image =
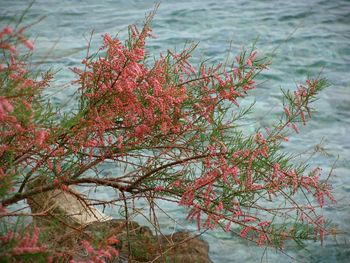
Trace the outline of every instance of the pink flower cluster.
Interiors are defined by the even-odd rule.
[[[119,256],[119,252],[114,248],[110,246],[109,245],[103,248],[95,250],[90,244],[88,241],[83,240],[81,243],[83,247],[88,254],[89,255],[89,259],[85,261],[81,261],[71,260],[70,263],[84,263],[82,262],[89,263],[101,263],[110,262],[107,260],[111,260]]]
[[[39,242],[39,236],[40,232],[39,228],[35,228],[32,234],[28,233],[28,232],[23,236],[22,237],[19,233],[15,233],[11,230],[8,231],[6,235],[0,237],[0,241],[2,246],[6,246],[10,243],[14,243],[16,245],[7,251],[11,254],[11,255],[16,256],[28,254],[34,254],[43,253],[47,252],[47,247],[44,245],[40,245]]]

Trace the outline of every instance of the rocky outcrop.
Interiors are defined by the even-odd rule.
[[[83,260],[88,256],[81,244],[81,240],[86,240],[98,247],[102,247],[113,237],[116,241],[113,245],[119,252],[119,257],[108,262],[155,262],[208,263],[212,262],[208,255],[209,247],[207,243],[198,237],[194,237],[188,232],[176,232],[170,235],[163,235],[155,236],[149,228],[145,226],[140,226],[137,222],[120,219],[114,219],[105,215],[93,206],[89,205],[84,196],[73,188],[70,188],[68,192],[56,189],[48,192],[38,194],[33,196],[27,200],[31,208],[33,213],[42,213],[44,210],[47,216],[34,218],[32,226],[39,226],[46,233],[46,241],[48,245],[56,248],[60,248],[63,254],[67,255],[67,259]],[[44,179],[37,179],[37,181],[32,182],[29,187],[37,186],[44,183]]]
[[[111,220],[112,218],[104,214],[94,207],[89,205],[86,200],[86,197],[77,191],[72,187],[68,187],[69,192],[58,189],[37,194],[28,198],[27,201],[31,209],[32,213],[40,213],[45,211],[47,213],[52,216],[47,217],[50,221],[53,216],[57,220],[61,220],[70,225],[83,226],[96,222],[101,222]],[[33,188],[47,183],[48,179],[43,177],[39,177],[29,183],[28,188]],[[44,223],[45,218],[39,217],[33,219],[39,224]]]
[[[122,257],[127,257],[130,255],[135,262],[147,262],[151,261],[156,262],[165,262],[192,263],[196,262],[201,263],[208,263],[212,262],[208,255],[209,247],[207,243],[203,240],[190,234],[189,232],[175,232],[174,234],[161,236],[157,238],[148,227],[139,225],[137,222],[131,221],[128,226],[125,220],[114,219],[107,222],[95,223],[89,225],[84,229],[84,233],[96,238],[93,242],[103,242],[102,240],[111,235],[115,235],[121,242],[117,245]]]

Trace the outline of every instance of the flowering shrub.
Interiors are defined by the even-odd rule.
[[[75,83],[79,85],[79,108],[62,117],[41,97],[42,91],[50,86],[51,74],[46,73],[36,77],[28,68],[26,56],[21,56],[17,45],[23,45],[32,51],[33,45],[23,34],[24,29],[14,30],[9,27],[3,29],[0,34],[1,61],[0,70],[0,174],[1,219],[21,215],[6,208],[36,194],[58,188],[68,192],[71,185],[109,186],[121,192],[120,197],[115,203],[123,204],[127,220],[131,213],[137,213],[137,208],[129,206],[126,200],[143,198],[149,202],[152,211],[157,198],[173,202],[187,209],[188,213],[187,219],[196,222],[198,230],[220,228],[237,233],[243,238],[254,241],[258,245],[282,248],[285,240],[299,241],[317,238],[322,241],[327,231],[324,218],[318,212],[318,207],[322,207],[327,199],[334,201],[328,180],[321,180],[321,170],[318,166],[310,172],[306,171],[307,164],[294,164],[288,155],[280,151],[280,146],[294,131],[298,133],[298,125],[304,125],[311,117],[312,110],[311,105],[317,95],[327,84],[324,79],[309,79],[293,92],[285,92],[284,106],[281,117],[275,124],[250,133],[240,128],[239,122],[253,108],[241,109],[240,103],[256,85],[255,79],[261,71],[268,69],[267,60],[259,56],[256,50],[244,51],[229,65],[220,64],[213,66],[203,63],[197,68],[190,63],[192,48],[176,53],[169,51],[150,63],[146,55],[145,42],[151,34],[149,18],[140,32],[135,26],[130,26],[130,38],[125,44],[107,34],[103,38],[103,44],[97,53],[88,55],[82,62],[83,67],[73,69],[77,76]],[[27,244],[28,235],[0,252],[1,256],[42,252],[49,248],[37,244],[39,235],[36,229],[31,246]],[[115,254],[118,251],[96,250],[85,240],[83,244],[92,257]],[[123,166],[125,174],[101,174],[101,165],[107,163],[112,167]],[[27,183],[40,176],[48,177],[47,183],[31,189],[26,187]],[[7,244],[10,231],[0,236],[2,244]],[[305,195],[305,203],[296,198],[299,194]],[[18,236],[11,234],[11,240]]]
[[[0,250],[2,258],[3,259],[11,258],[15,260],[16,259],[28,259],[32,257],[38,259],[46,257],[47,247],[43,245],[39,245],[38,243],[40,230],[36,227],[31,235],[28,231],[23,236],[10,230],[6,233],[0,237],[1,250]]]

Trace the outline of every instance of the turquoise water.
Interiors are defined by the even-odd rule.
[[[156,53],[171,48],[181,49],[185,43],[200,42],[194,58],[197,62],[200,58],[209,57],[214,62],[226,58],[231,40],[232,54],[237,54],[243,45],[248,46],[258,38],[257,49],[263,53],[268,54],[278,47],[271,69],[263,77],[264,81],[253,94],[257,100],[256,111],[251,120],[256,125],[268,125],[270,120],[280,109],[280,87],[293,89],[297,81],[303,81],[308,73],[316,75],[320,72],[330,80],[332,86],[321,94],[315,106],[320,111],[314,117],[311,123],[303,129],[300,135],[292,137],[286,148],[296,152],[312,151],[314,147],[322,141],[328,155],[317,154],[312,162],[316,165],[322,165],[326,174],[330,169],[333,161],[339,157],[332,181],[338,202],[335,207],[325,209],[323,213],[334,221],[344,233],[335,239],[329,238],[323,247],[313,243],[308,244],[309,252],[301,251],[288,246],[286,253],[303,262],[348,262],[350,258],[349,234],[350,230],[350,47],[350,1],[340,0],[327,1],[317,0],[271,1],[265,0],[244,1],[178,0],[163,0],[153,23],[154,34],[158,37],[149,42],[149,50]],[[92,46],[97,47],[103,33],[119,34],[123,39],[128,25],[134,23],[141,24],[146,12],[152,9],[154,5],[153,1],[129,0],[115,1],[111,0],[99,1],[37,0],[26,15],[26,22],[33,22],[45,15],[44,20],[30,29],[32,36],[36,37],[36,53],[34,60],[40,67],[61,69],[57,74],[57,91],[51,98],[56,104],[64,103],[74,91],[74,87],[62,90],[58,87],[70,80],[72,75],[67,68],[77,66],[85,55],[86,42],[83,35],[88,36],[91,29],[95,29]],[[283,262],[292,262],[291,258],[283,254],[270,250],[264,256],[264,249],[247,244],[235,237],[216,231],[204,235],[210,244],[210,255],[214,262]],[[0,26],[7,24],[13,15],[20,14],[30,1],[0,0]],[[184,210],[174,207],[169,213],[180,220],[176,225],[160,214],[161,224],[166,232],[179,227],[185,214]],[[98,193],[101,198],[108,197],[106,190]]]

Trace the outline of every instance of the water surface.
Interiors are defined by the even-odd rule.
[[[302,133],[291,138],[288,149],[297,152],[310,151],[323,140],[323,146],[327,151],[327,156],[318,153],[312,161],[314,165],[322,165],[326,174],[339,154],[339,160],[332,181],[338,202],[335,207],[325,209],[324,214],[333,220],[345,234],[334,239],[329,238],[323,247],[310,242],[307,253],[291,247],[285,252],[303,262],[348,262],[350,255],[348,234],[350,230],[350,136],[350,2],[343,0],[296,0],[292,1],[252,0],[221,1],[205,0],[170,0],[162,2],[153,23],[153,30],[157,38],[149,41],[149,50],[155,54],[168,48],[181,49],[186,43],[199,42],[199,46],[194,55],[194,61],[199,61],[202,57],[210,58],[213,63],[226,58],[231,42],[232,54],[237,54],[243,46],[249,46],[258,38],[257,49],[268,55],[278,47],[270,70],[263,77],[264,82],[253,94],[257,100],[256,113],[251,117],[255,125],[268,125],[269,121],[281,108],[280,87],[293,89],[296,82],[305,80],[307,74],[315,75],[320,72],[329,79],[332,86],[321,94],[316,106],[319,110],[309,125],[302,129]],[[61,0],[37,0],[26,15],[26,22],[33,22],[45,15],[44,20],[30,29],[31,35],[36,37],[36,53],[33,61],[42,62],[39,67],[59,69],[55,85],[59,87],[72,79],[72,74],[67,68],[81,65],[80,61],[85,55],[86,40],[93,28],[92,48],[96,48],[100,43],[100,36],[106,32],[124,37],[128,25],[133,23],[142,24],[145,13],[154,7],[153,1],[130,0],[77,1]],[[205,234],[205,238],[210,244],[210,256],[216,262],[287,262],[293,262],[290,257],[271,250],[264,254],[264,248],[258,248],[235,237],[218,231]],[[14,15],[20,14],[31,1],[0,0],[0,26],[6,25]],[[174,228],[179,229],[184,223],[185,211],[175,207],[169,212],[180,221],[173,223],[164,216],[160,216],[161,224],[165,231],[171,232]],[[74,91],[74,87],[50,95],[55,104],[64,103]],[[100,198],[110,198],[109,192],[101,191],[97,193]]]

